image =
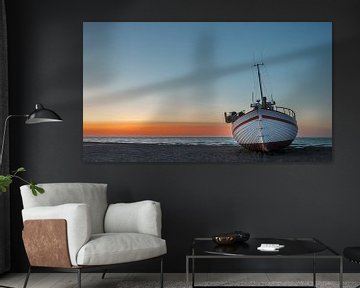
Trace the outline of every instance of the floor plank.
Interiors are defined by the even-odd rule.
[[[296,285],[296,282],[306,282],[311,284],[312,280],[312,273],[209,273],[211,274],[201,273],[197,275],[196,281],[200,284],[213,282],[226,284],[229,280],[229,283],[238,282],[249,282],[264,285],[269,281],[282,282],[286,282],[293,281]],[[159,280],[159,274],[149,273],[110,273],[106,274],[106,279],[101,279],[102,273],[82,273],[82,280],[83,288],[92,288],[101,287],[106,288],[133,287],[138,287],[143,283],[148,283],[157,284]],[[77,277],[76,273],[32,273],[29,279],[28,288],[77,288]],[[0,276],[0,284],[17,288],[22,288],[26,274],[22,273],[10,273]],[[165,284],[170,283],[176,283],[176,287],[185,287],[185,274],[181,273],[169,273],[165,275]],[[331,281],[335,283],[338,281],[338,273],[317,273],[317,281],[322,282]],[[360,273],[344,273],[344,280],[345,286],[349,286],[355,283],[360,283]]]

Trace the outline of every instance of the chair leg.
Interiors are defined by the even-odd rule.
[[[81,288],[81,269],[77,269],[77,276],[78,288]]]
[[[28,287],[27,286],[28,281],[31,273],[31,265],[30,265],[27,273],[23,287],[24,288]]]
[[[107,270],[104,270],[103,274],[102,275],[101,279],[104,279],[107,272]]]
[[[163,288],[164,286],[164,280],[163,265],[163,257],[161,257],[160,264],[160,287]]]

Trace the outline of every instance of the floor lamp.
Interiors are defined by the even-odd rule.
[[[7,128],[9,120],[12,118],[20,117],[27,118],[25,122],[27,124],[36,124],[50,122],[61,122],[63,121],[61,117],[56,113],[50,109],[44,108],[44,106],[40,104],[36,104],[35,106],[35,110],[29,114],[11,115],[7,116],[5,120],[3,134],[1,150],[0,155],[0,167],[2,166],[2,162],[4,150],[5,142],[6,142]]]
[[[4,148],[6,141],[7,129],[8,123],[11,118],[17,118],[21,117],[26,118],[25,123],[28,124],[34,124],[50,122],[62,122],[63,120],[58,114],[51,110],[46,108],[42,105],[40,104],[36,104],[35,106],[35,110],[29,114],[17,115],[10,115],[6,117],[4,125],[3,135],[1,148],[0,153],[0,169],[2,166]],[[9,288],[13,288],[8,286],[4,286],[0,284],[0,287]]]

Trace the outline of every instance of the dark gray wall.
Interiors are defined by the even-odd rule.
[[[211,235],[216,232],[237,229],[243,229],[257,236],[294,237],[317,237],[340,251],[346,245],[360,245],[359,173],[357,168],[359,164],[358,148],[360,136],[358,115],[359,95],[359,50],[360,13],[359,1],[288,1],[247,0],[242,1],[156,1],[36,0],[28,1],[13,0],[8,1],[11,113],[25,113],[31,110],[34,103],[40,102],[57,111],[66,121],[60,125],[38,125],[25,127],[22,121],[13,121],[11,125],[11,164],[13,169],[23,164],[29,171],[27,176],[39,182],[104,182],[109,184],[109,202],[153,199],[161,202],[163,211],[163,235],[169,245],[166,271],[177,272],[184,271],[185,255],[193,237]],[[329,164],[208,165],[180,164],[84,164],[82,158],[82,21],[333,21],[334,40],[333,83],[333,113],[334,153],[333,162]],[[11,190],[12,232],[12,271],[24,271],[27,262],[21,239],[21,200],[15,183]],[[156,269],[155,262],[146,265],[124,266],[133,271],[150,271]],[[256,267],[267,268],[264,263],[255,263]],[[357,268],[349,265],[347,269]]]

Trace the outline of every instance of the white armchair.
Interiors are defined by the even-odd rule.
[[[24,224],[23,237],[24,244],[30,264],[29,270],[24,284],[25,288],[32,270],[43,267],[78,273],[78,287],[81,288],[81,271],[107,270],[118,264],[149,259],[159,257],[161,264],[160,283],[163,288],[163,280],[162,257],[167,252],[166,241],[161,238],[161,211],[159,202],[147,201],[107,205],[106,184],[80,183],[55,183],[38,185],[45,189],[45,193],[36,197],[32,195],[30,188],[26,185],[20,188],[24,207],[22,212]]]

